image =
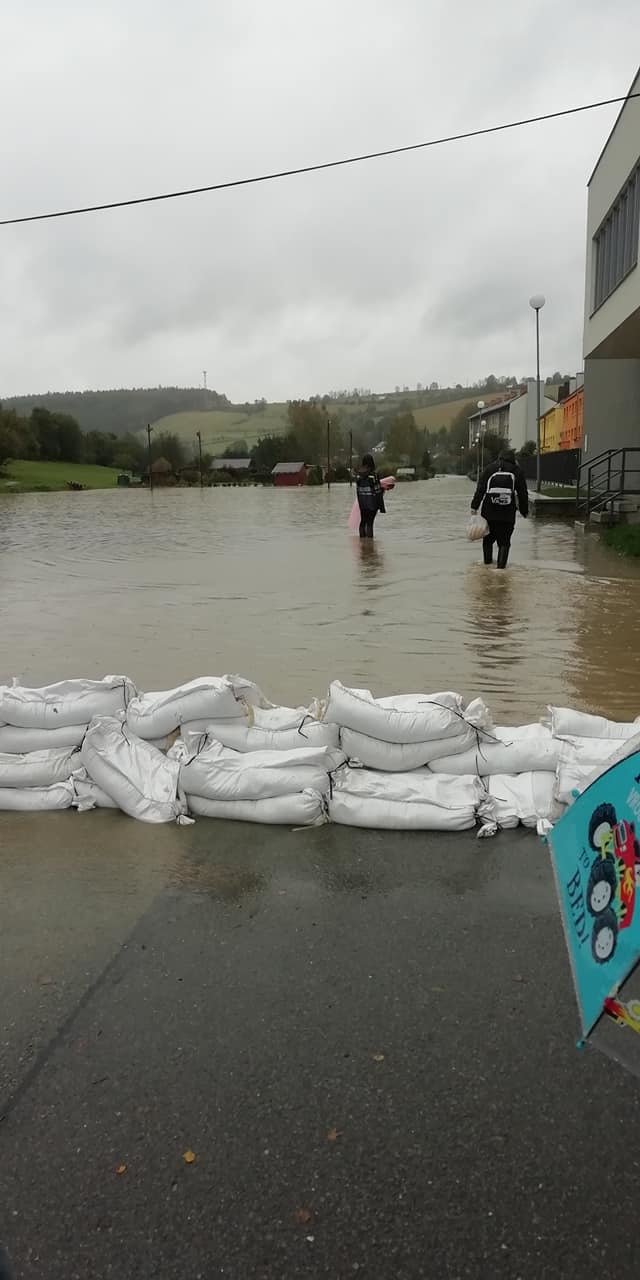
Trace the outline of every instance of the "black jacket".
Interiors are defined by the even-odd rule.
[[[383,492],[377,473],[361,468],[356,477],[357,497],[361,510],[370,513],[385,510]]]
[[[478,482],[471,505],[473,510],[479,510],[485,519],[492,522],[515,521],[516,509],[524,517],[528,516],[529,505],[527,484],[523,473],[518,463],[506,462],[493,462],[484,471]],[[513,476],[513,497],[505,501],[506,494],[492,496],[489,484],[490,479],[500,473],[507,473]]]

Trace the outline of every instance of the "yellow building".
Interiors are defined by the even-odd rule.
[[[540,419],[540,453],[556,452],[560,449],[563,426],[563,405],[559,404],[548,410]]]

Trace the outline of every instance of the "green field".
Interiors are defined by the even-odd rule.
[[[99,489],[115,487],[118,470],[92,465],[61,462],[23,461],[14,461],[6,464],[0,472],[0,493],[9,492],[57,491],[66,489],[68,481],[76,482],[90,489]]]
[[[213,454],[219,453],[237,441],[244,440],[250,448],[262,436],[272,434],[277,435],[285,433],[288,425],[286,404],[273,403],[258,411],[247,413],[241,410],[187,411],[167,416],[152,423],[155,435],[163,433],[174,434],[188,446],[195,446],[197,430],[201,431],[203,451]],[[138,433],[146,442],[146,431]]]

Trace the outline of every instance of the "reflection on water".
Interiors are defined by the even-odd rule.
[[[274,700],[307,701],[334,678],[379,692],[454,688],[467,695],[485,694],[498,718],[537,718],[548,702],[567,702],[617,715],[640,712],[640,679],[635,640],[640,624],[639,569],[604,549],[597,538],[577,534],[570,523],[519,522],[507,573],[483,568],[480,548],[463,539],[471,487],[461,478],[398,486],[388,499],[386,516],[377,522],[374,542],[352,537],[346,528],[352,497],[348,488],[293,490],[232,489],[30,495],[0,499],[0,585],[3,607],[0,680],[16,675],[33,684],[68,675],[125,671],[145,688],[162,688],[199,674],[239,671],[255,677]]]

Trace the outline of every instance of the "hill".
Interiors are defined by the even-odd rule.
[[[46,408],[51,412],[71,415],[85,432],[98,431],[122,435],[136,432],[155,420],[178,412],[200,410],[224,410],[231,407],[227,397],[214,391],[201,388],[157,387],[75,392],[52,392],[7,398],[2,401],[5,409],[13,409],[22,417],[28,417],[34,407]]]
[[[155,432],[174,434],[187,446],[194,445],[197,431],[201,431],[203,451],[215,454],[242,440],[250,447],[262,436],[270,434],[283,434],[287,428],[287,404],[271,403],[246,409],[230,408],[226,410],[199,411],[195,410],[176,413],[158,419],[152,423]],[[146,433],[142,430],[140,437],[146,439]]]
[[[86,464],[78,464],[63,462],[22,461],[17,460],[6,463],[0,475],[0,493],[43,492],[65,490],[68,482],[74,482],[87,489],[112,488],[116,486],[118,471],[111,468]]]

